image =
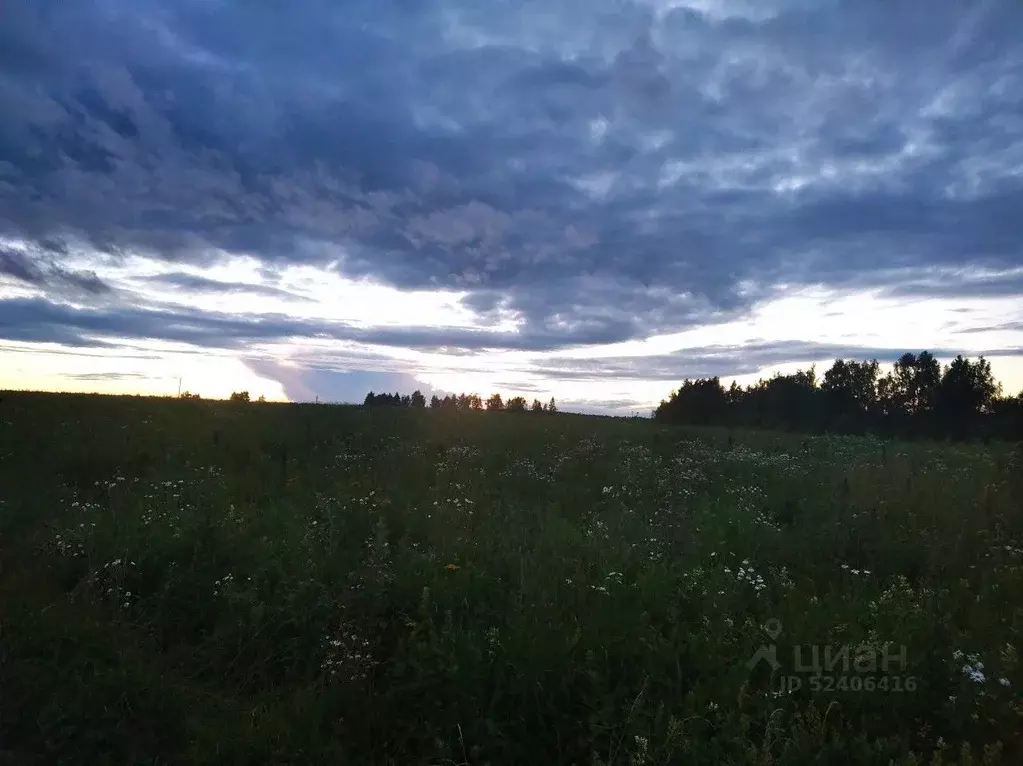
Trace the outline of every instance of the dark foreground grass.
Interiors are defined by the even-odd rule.
[[[0,419],[0,763],[37,764],[385,764],[805,764],[959,764],[1023,762],[1023,675],[1017,656],[1023,629],[1023,465],[1015,448],[921,444],[665,429],[643,422],[560,416],[482,414],[4,394]]]

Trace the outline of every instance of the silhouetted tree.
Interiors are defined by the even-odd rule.
[[[826,371],[821,385],[824,413],[827,423],[844,432],[863,432],[869,430],[877,410],[879,365],[876,360],[866,362],[846,361],[838,358],[830,369]]]
[[[243,391],[239,392],[234,392],[230,395],[229,402],[237,402],[246,403],[250,402],[250,397],[248,391]]]
[[[988,361],[982,357],[974,362],[960,356],[942,370],[930,352],[902,355],[889,373],[881,378],[878,360],[860,361],[837,359],[818,386],[814,368],[789,375],[778,375],[742,389],[734,380],[726,392],[717,378],[687,380],[653,411],[655,419],[662,422],[688,424],[713,424],[775,428],[803,431],[872,432],[904,436],[1001,436],[1007,438],[1023,438],[1023,402],[1017,397],[1002,399]]]
[[[546,407],[546,412],[553,414],[557,413],[558,411],[554,397],[552,397]]]
[[[544,410],[542,403],[538,399],[534,399],[530,409],[534,413],[542,413]]]
[[[1023,441],[1023,392],[1014,397],[1000,398],[995,400],[992,405],[991,419],[993,426],[994,435],[1019,441]]]
[[[812,367],[806,371],[801,370],[789,375],[778,374],[767,380],[761,380],[756,385],[749,388],[742,404],[748,422],[761,427],[798,430],[813,429],[818,421],[816,370]]]
[[[441,406],[441,401],[439,397],[435,394],[431,396],[430,405],[430,409],[439,409]]]
[[[512,412],[526,412],[526,400],[519,395],[508,400],[505,407],[506,410]]]
[[[686,379],[680,388],[672,393],[668,402],[662,402],[658,409],[660,414],[654,416],[673,422],[703,425],[720,423],[724,421],[728,403],[726,391],[721,386],[719,378],[713,378],[693,380]]]
[[[979,425],[981,417],[991,414],[993,403],[1000,393],[1000,387],[993,378],[989,362],[981,357],[974,363],[959,354],[944,370],[937,392],[936,415],[944,430],[957,438],[962,438],[970,430]]]
[[[421,391],[417,390],[411,395],[410,404],[411,407],[421,409],[425,407],[426,401],[424,396]]]
[[[878,386],[879,407],[886,421],[886,428],[889,432],[903,434],[932,432],[939,430],[934,422],[934,413],[941,376],[940,364],[929,352],[925,351],[917,355],[910,353],[903,354],[895,363],[892,371],[880,380]]]
[[[392,394],[385,393],[377,394],[370,392],[364,401],[364,405],[371,406],[406,407],[411,406],[412,397],[408,395],[403,396],[397,392]]]
[[[734,379],[726,393],[726,399],[730,408],[733,407],[737,407],[742,401],[744,393],[742,389]]]
[[[504,409],[503,401],[501,395],[498,393],[493,393],[488,399],[486,403],[486,409],[489,411],[500,411]]]

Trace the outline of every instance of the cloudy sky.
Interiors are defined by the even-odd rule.
[[[1023,389],[1023,9],[1019,1],[919,0],[305,0],[283,4],[229,0],[14,0],[0,12],[0,388],[173,393],[179,386],[213,398],[240,388],[275,399],[360,401],[367,390],[475,391],[557,398],[564,408],[624,413],[647,409],[686,377],[717,375],[742,382],[842,356],[890,361],[906,350],[987,355],[1009,394]]]

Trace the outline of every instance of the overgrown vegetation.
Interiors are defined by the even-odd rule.
[[[475,415],[458,411],[5,394],[0,407],[0,760],[37,764],[487,764],[1015,764],[1023,759],[1023,675],[1018,656],[1023,629],[1023,454],[1017,447],[886,442],[868,438],[666,428],[648,421]],[[819,674],[807,669],[816,651],[825,665]]]
[[[783,429],[791,431],[860,434],[872,433],[887,436],[962,439],[995,437],[1014,440],[1023,439],[1023,395],[1003,398],[1001,388],[992,375],[990,363],[982,357],[975,361],[960,356],[942,369],[935,358],[926,351],[919,354],[905,353],[895,364],[893,370],[882,377],[877,360],[860,362],[838,359],[819,382],[814,369],[773,377],[742,389],[734,382],[726,391],[718,377],[687,381],[654,411],[655,420],[666,423]]]

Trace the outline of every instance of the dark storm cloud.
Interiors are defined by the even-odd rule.
[[[981,265],[1005,269],[1021,265],[1023,57],[1023,7],[1011,0],[918,3],[853,0],[692,3],[704,11],[639,0],[525,0],[497,5],[448,0],[431,4],[311,1],[297,4],[83,0],[4,4],[0,47],[0,235],[34,244],[60,259],[59,243],[201,264],[223,252],[253,254],[266,264],[317,263],[405,288],[452,287],[469,290],[468,304],[493,319],[501,308],[525,321],[520,348],[618,340],[689,326],[710,311],[737,312],[764,294],[739,288],[745,281],[881,285],[886,269]],[[486,332],[437,338],[435,345],[489,343]],[[425,339],[395,333],[387,342],[423,345]],[[154,338],[189,335],[152,324]],[[222,322],[225,342],[246,334]],[[936,286],[935,294],[962,295],[953,287]],[[689,295],[690,305],[676,305],[671,295]]]

